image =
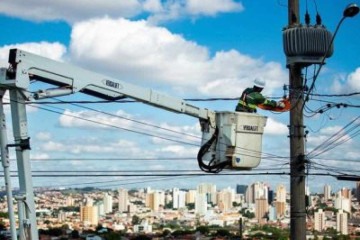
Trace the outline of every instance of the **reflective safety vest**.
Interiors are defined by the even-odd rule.
[[[261,93],[256,91],[255,92],[253,88],[248,88],[244,90],[236,107],[236,111],[245,112],[252,112],[252,113],[256,112],[257,106],[259,104],[264,104],[272,107],[276,107],[276,101],[269,100],[264,97]]]
[[[250,94],[254,92],[253,88],[248,88],[243,91],[243,92],[236,107],[236,111],[245,112],[256,112],[257,105],[253,103],[251,102],[253,101],[248,101],[248,98],[251,98]]]

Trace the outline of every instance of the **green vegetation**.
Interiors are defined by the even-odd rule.
[[[239,213],[243,215],[241,216],[247,217],[245,218],[251,219],[255,218],[255,214],[254,213],[249,211],[247,208],[244,208],[240,210]]]
[[[251,229],[250,234],[251,238],[270,239],[285,240],[289,239],[290,234],[289,229],[285,229],[285,230],[277,228],[272,226],[267,225],[264,225],[260,226],[255,226]]]

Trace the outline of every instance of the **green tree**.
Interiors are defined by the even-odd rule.
[[[229,230],[222,228],[221,228],[217,230],[216,233],[217,236],[226,237],[227,237],[231,236],[231,232],[230,234]]]
[[[165,229],[162,234],[163,237],[165,237],[171,234],[171,231],[169,229]]]
[[[186,204],[187,209],[191,210],[195,209],[195,203],[190,203]]]
[[[167,209],[172,209],[173,205],[173,201],[169,201],[169,202],[165,204],[164,208]]]
[[[208,226],[200,226],[196,228],[196,231],[199,231],[201,234],[206,235],[210,232],[210,230]]]
[[[244,208],[240,210],[239,213],[243,215],[242,216],[246,217],[247,218],[251,219],[255,217],[255,214],[247,209],[248,208]]]
[[[51,228],[48,230],[48,234],[51,236],[61,236],[62,234],[62,229],[60,228]]]
[[[151,240],[152,238],[148,236],[144,235],[140,235],[136,237],[135,236],[134,240]]]
[[[120,237],[124,235],[120,232],[109,232],[107,233],[102,234],[102,237],[104,237],[104,239],[109,240],[118,240],[122,238]]]
[[[80,231],[74,230],[71,232],[71,238],[79,238],[80,237],[79,232]]]
[[[233,208],[234,207],[239,207],[243,205],[241,203],[233,202],[232,203]]]
[[[132,219],[132,223],[133,225],[140,224],[141,220],[139,216],[135,215],[133,215]]]
[[[0,221],[0,232],[2,230],[6,230],[6,227],[4,222]]]

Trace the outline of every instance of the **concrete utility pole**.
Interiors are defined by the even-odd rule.
[[[291,217],[290,226],[290,238],[293,240],[298,240],[296,239],[305,240],[306,238],[306,223],[305,200],[305,179],[304,144],[303,104],[303,88],[302,67],[297,64],[289,64],[289,84],[291,105],[289,133],[290,143],[290,193],[291,197],[290,206],[291,207],[290,212]],[[299,0],[288,0],[288,25],[299,24]]]

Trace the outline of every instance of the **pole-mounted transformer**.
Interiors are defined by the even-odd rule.
[[[308,66],[312,64],[323,64],[325,59],[333,55],[332,33],[325,28],[324,26],[320,25],[311,26],[307,25],[295,25],[286,27],[283,31],[283,44],[284,52],[287,58],[287,66],[294,64],[300,65],[304,67]]]

